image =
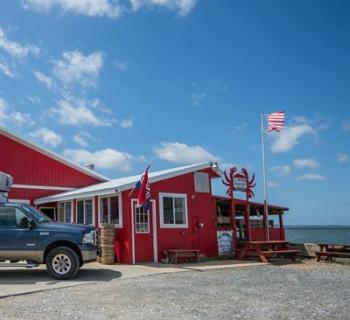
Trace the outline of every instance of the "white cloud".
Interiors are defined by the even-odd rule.
[[[272,188],[281,186],[277,183],[275,182],[270,181],[272,182],[268,182],[267,186],[268,184],[268,187],[272,187]]]
[[[4,63],[0,63],[0,71],[1,71],[6,75],[12,78],[14,78],[14,74],[8,66],[8,65]]]
[[[182,16],[184,16],[190,13],[196,4],[198,0],[130,0],[133,10],[136,11],[138,10],[142,7],[153,7],[151,6],[160,7],[166,7],[172,10],[176,11]]]
[[[219,162],[221,159],[218,157],[213,155],[206,150],[202,147],[198,145],[194,146],[190,146],[182,143],[174,142],[163,142],[160,147],[153,149],[158,158],[164,160],[174,163],[192,164],[200,162],[211,161]]]
[[[345,163],[349,161],[349,156],[346,154],[342,153],[338,153],[337,156],[337,161],[340,163]]]
[[[80,132],[74,135],[73,137],[73,141],[82,147],[87,147],[91,141],[95,142],[98,141],[87,132],[85,131],[80,131]]]
[[[129,61],[125,61],[115,60],[113,64],[118,71],[122,71],[123,72],[128,70],[129,65]]]
[[[110,126],[114,120],[112,119],[107,119],[97,115],[94,109],[96,109],[99,102],[96,100],[77,99],[67,98],[58,101],[56,105],[50,109],[51,116],[58,115],[60,123],[67,125],[83,125],[83,124],[95,126]]]
[[[342,124],[342,127],[344,131],[349,132],[350,130],[350,120],[346,120],[348,121],[344,121]]]
[[[129,171],[131,168],[131,161],[134,157],[130,154],[125,152],[121,152],[114,149],[109,148],[105,149],[99,150],[92,152],[82,149],[65,149],[63,153],[64,156],[79,164],[83,165],[94,164],[97,169],[115,169],[121,171]]]
[[[31,45],[23,45],[19,43],[9,40],[6,35],[4,31],[0,28],[0,47],[10,55],[13,57],[19,58],[23,58],[30,54],[37,56],[40,52],[40,50],[38,47]]]
[[[49,89],[51,89],[53,82],[52,78],[49,77],[42,73],[38,71],[33,71],[33,73],[37,80],[42,83]]]
[[[202,92],[198,92],[200,93],[193,93],[191,96],[191,100],[193,105],[195,106],[199,106],[204,99],[205,99],[206,95],[206,93]]]
[[[287,126],[280,132],[273,135],[272,138],[271,151],[274,153],[286,152],[291,150],[297,145],[298,145],[301,138],[307,135],[314,134],[315,130],[307,124],[297,124],[295,125]]]
[[[318,174],[306,174],[304,175],[303,175],[297,178],[297,180],[314,180],[318,181],[327,179],[322,175]]]
[[[126,0],[122,2],[113,0],[24,0],[24,7],[27,9],[31,9],[40,12],[49,12],[52,8],[57,7],[65,11],[68,11],[87,16],[90,16],[116,18],[121,16],[124,12],[129,11],[131,5],[131,10],[135,12],[144,7],[165,7],[171,10],[178,12],[180,16],[185,16],[189,14],[195,6],[198,0]]]
[[[7,125],[21,127],[25,125],[25,126],[29,126],[33,125],[34,122],[32,120],[30,115],[26,113],[22,113],[17,111],[10,111],[7,103],[4,99],[0,98],[0,125],[5,126]]]
[[[300,158],[298,159],[294,159],[293,161],[293,165],[298,168],[312,168],[312,169],[320,167],[320,166],[319,162],[311,158]]]
[[[45,145],[47,145],[54,148],[61,144],[63,140],[61,136],[55,132],[49,129],[45,128],[42,128],[30,133],[30,136],[38,140]]]
[[[24,7],[28,9],[32,9],[41,12],[46,12],[50,11],[54,7],[58,7],[66,11],[70,11],[75,13],[92,17],[93,16],[101,17],[106,16],[106,17],[115,18],[119,16],[122,12],[122,7],[119,5],[114,3],[114,1],[106,0],[24,0]]]
[[[125,119],[117,121],[119,125],[123,128],[129,128],[133,126],[133,120],[131,119]]]
[[[102,52],[94,52],[89,55],[85,55],[79,51],[65,51],[62,55],[62,60],[53,60],[53,71],[54,75],[58,78],[65,87],[75,82],[79,83],[83,86],[95,86],[97,77],[99,72],[103,65],[103,56]]]
[[[290,166],[286,165],[282,165],[284,166],[277,166],[271,167],[269,171],[272,172],[274,172],[281,176],[288,176],[290,174],[291,170]]]

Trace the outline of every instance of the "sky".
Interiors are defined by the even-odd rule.
[[[112,178],[141,173],[150,162],[154,171],[205,161],[216,161],[223,170],[234,165],[256,174],[255,201],[263,201],[261,145],[261,115],[277,111],[286,111],[286,125],[280,133],[265,133],[266,167],[269,202],[289,207],[286,224],[350,225],[350,2],[346,0],[244,0],[17,0],[2,0],[0,14],[0,125],[19,135],[83,165],[94,163],[98,172]],[[224,194],[225,189],[218,179],[214,184],[214,194]]]

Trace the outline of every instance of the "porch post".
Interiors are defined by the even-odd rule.
[[[234,196],[234,192],[232,187],[230,198],[230,205],[231,217],[232,235],[232,248],[233,250],[237,249],[238,245],[237,240],[237,234],[236,229],[237,231],[236,222],[236,214]]]
[[[250,205],[249,200],[248,193],[246,193],[246,204],[245,217],[245,221],[247,236],[247,240],[249,241],[253,240],[251,238],[251,233],[250,216]]]
[[[281,240],[285,240],[284,224],[283,223],[283,213],[281,213],[283,212],[279,213],[279,220],[280,236]]]

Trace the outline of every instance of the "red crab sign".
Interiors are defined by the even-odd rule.
[[[234,199],[234,192],[237,191],[245,192],[246,194],[245,226],[246,237],[249,242],[251,239],[250,216],[250,210],[249,199],[255,196],[253,190],[256,184],[255,181],[255,173],[250,179],[247,169],[242,168],[240,173],[236,167],[233,167],[228,170],[224,172],[224,178],[222,181],[225,186],[227,186],[227,195],[230,196],[231,218],[233,231],[233,247],[234,249],[237,239],[236,232],[236,219]]]

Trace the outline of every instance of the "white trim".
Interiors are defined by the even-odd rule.
[[[111,180],[87,168],[73,163],[67,159],[45,148],[18,136],[4,128],[0,126],[0,133],[9,138],[32,149],[61,163],[76,170],[89,176],[97,179],[101,181],[108,181]]]
[[[70,200],[79,197],[87,197],[107,195],[115,192],[116,191],[120,192],[132,189],[140,178],[142,174],[134,176],[121,178],[102,183],[98,183],[94,185],[85,187],[69,192],[41,198],[34,200],[34,204],[40,204],[62,200]],[[216,164],[209,162],[198,164],[161,171],[149,173],[149,182],[154,183],[163,180],[176,177],[182,175],[204,169],[212,169],[218,176],[222,175]]]
[[[136,259],[135,258],[135,238],[134,221],[134,217],[133,202],[136,202],[136,204],[138,200],[136,199],[130,199],[131,207],[131,219],[132,237],[132,264],[135,264]]]
[[[76,223],[80,223],[82,222],[78,222],[78,203],[79,201],[83,201],[83,211],[84,209],[83,216],[83,224],[86,224],[86,216],[85,201],[87,201],[91,200],[92,202],[92,226],[96,226],[95,215],[95,198],[93,197],[89,197],[91,198],[82,198],[76,199]]]
[[[148,211],[147,209],[146,213],[142,213],[147,215],[147,231],[143,232],[137,231],[137,227],[136,229],[137,224],[137,220],[135,219],[135,234],[151,234],[150,216],[150,214],[149,209]],[[141,207],[143,206],[137,205],[133,208],[135,208],[135,210],[139,208],[143,208]],[[136,210],[134,213],[135,217],[136,218]]]
[[[188,209],[187,198],[187,194],[173,193],[161,193],[160,191],[159,196],[159,206],[160,224],[160,228],[170,228],[174,229],[179,228],[188,228]],[[173,224],[165,224],[164,221],[163,203],[163,199],[164,197],[179,198],[183,198],[185,201],[185,224],[175,224],[175,220]],[[174,205],[175,207],[175,203],[174,201]]]
[[[28,204],[28,205],[30,204],[30,200],[28,199],[8,199],[9,202],[13,202],[20,203]]]
[[[13,183],[12,188],[29,189],[49,190],[66,191],[75,190],[78,188],[64,187],[55,186],[37,185],[17,184],[14,184]]]
[[[122,193],[120,192],[116,192],[118,193],[113,193],[108,195],[98,196],[98,226],[101,227],[101,200],[104,198],[118,197],[118,202],[119,220],[119,224],[114,224],[114,227],[119,229],[122,228],[123,228],[123,220],[122,215],[123,217],[122,208]],[[108,201],[109,211],[110,213],[110,201]]]
[[[153,249],[154,263],[158,263],[158,240],[157,227],[157,223],[156,216],[157,218],[156,211],[156,205],[155,200],[151,200],[152,202],[152,217],[153,221],[152,225],[153,229]]]

